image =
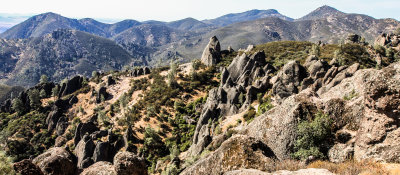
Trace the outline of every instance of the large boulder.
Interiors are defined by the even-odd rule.
[[[76,174],[76,169],[75,160],[76,158],[69,152],[63,148],[57,147],[53,147],[55,148],[51,148],[44,153],[33,159],[33,163],[40,167],[41,171],[45,174],[52,175],[72,175]]]
[[[314,94],[309,91],[303,91],[299,94],[295,95],[289,97],[283,101],[280,105],[261,115],[257,117],[248,125],[241,132],[246,135],[259,139],[270,147],[280,161],[281,160],[290,159],[294,146],[297,136],[297,126],[300,120],[304,119],[308,116],[312,116],[313,114],[317,112],[317,107],[313,103]]]
[[[360,127],[356,136],[354,157],[359,160],[362,159],[374,159],[380,161],[400,163],[400,129],[399,125],[400,107],[400,64],[396,63],[376,73],[373,77],[369,77],[370,81],[366,83],[364,97],[365,101],[364,116],[360,123]]]
[[[276,157],[270,148],[258,140],[244,135],[234,135],[223,143],[219,148],[209,155],[184,170],[181,174],[184,175],[195,175],[200,174],[207,175],[222,174],[229,171],[240,169],[255,169],[266,170],[273,162]]]
[[[146,164],[144,159],[130,152],[120,152],[115,155],[114,159],[114,163],[115,171],[116,171],[118,175],[147,175],[147,169]]]
[[[205,65],[208,66],[212,66],[217,64],[221,59],[221,48],[220,43],[215,35],[214,37],[211,37],[209,42],[205,49],[204,50],[201,58],[201,62]]]
[[[105,161],[111,162],[112,160],[111,153],[111,146],[108,142],[104,142],[98,141],[94,150],[93,157],[94,158],[92,158],[94,162]]]
[[[14,163],[13,166],[14,170],[18,173],[22,175],[43,175],[43,173],[39,167],[33,163],[32,164],[32,160],[26,159],[23,160],[19,162]]]
[[[95,147],[95,145],[93,141],[89,136],[90,135],[84,135],[84,136],[79,142],[74,151],[76,154],[78,160],[77,161],[77,167],[81,169],[86,168],[93,164],[94,162],[92,158]]]
[[[105,162],[101,161],[102,162],[97,162],[89,167],[85,169],[84,170],[81,174],[82,175],[117,175],[117,174],[113,165],[109,162]]]
[[[102,86],[97,90],[98,94],[97,92],[96,102],[98,103],[102,102],[103,97],[105,101],[109,96],[109,93],[107,92],[107,88],[103,86]]]
[[[52,110],[48,115],[46,119],[46,122],[48,126],[48,131],[52,132],[56,127],[58,122],[62,115],[62,111],[56,106],[53,106]]]
[[[281,101],[286,98],[290,96],[299,92],[298,86],[299,87],[303,79],[307,77],[307,72],[305,68],[299,63],[295,61],[292,61],[286,64],[285,64],[281,71],[277,74],[276,80],[272,88],[273,90],[273,94],[278,101]]]

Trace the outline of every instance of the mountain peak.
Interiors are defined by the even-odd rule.
[[[327,5],[325,5],[318,8],[305,16],[304,16],[301,18],[297,19],[297,21],[306,20],[313,20],[318,19],[325,18],[329,16],[335,16],[342,15],[346,14],[338,10],[337,9]]]

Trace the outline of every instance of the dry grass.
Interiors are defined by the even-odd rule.
[[[354,160],[352,160],[347,162],[341,163],[333,163],[325,161],[318,161],[314,162],[307,166],[307,168],[319,168],[326,169],[333,173],[343,175],[359,175],[357,174],[366,175],[388,175],[390,174],[382,164],[372,161],[366,160],[358,162]]]
[[[288,159],[289,160],[280,161],[276,161],[274,164],[274,166],[272,172],[276,171],[285,170],[292,171],[296,171],[301,169],[305,169],[306,167],[304,163],[300,161],[296,160],[292,160]]]

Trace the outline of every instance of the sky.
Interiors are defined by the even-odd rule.
[[[200,20],[215,18],[230,13],[235,13],[242,12],[253,9],[277,9],[280,13],[293,18],[299,18],[323,5],[328,5],[347,13],[356,13],[365,14],[377,18],[392,18],[400,20],[400,0],[3,0],[0,4],[0,14],[18,14],[22,15],[31,14],[38,14],[48,12],[53,12],[67,17],[80,19],[81,18],[93,18],[105,22],[115,22],[124,19],[133,19],[141,21],[149,20],[172,21],[190,17]]]

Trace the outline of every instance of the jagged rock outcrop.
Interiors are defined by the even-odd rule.
[[[98,141],[96,144],[95,148],[93,152],[93,156],[92,158],[94,162],[105,161],[111,162],[112,161],[111,152],[111,146],[108,142],[104,142]]]
[[[25,159],[19,162],[14,163],[13,166],[14,170],[18,173],[22,175],[44,175],[40,168],[31,161],[33,160]]]
[[[103,86],[101,86],[97,91],[97,93],[96,102],[99,103],[103,100],[102,99],[106,100],[109,96],[109,93],[107,92],[107,88]]]
[[[201,58],[201,62],[205,65],[208,66],[212,66],[217,64],[221,59],[221,48],[220,43],[216,36],[212,36],[214,37],[211,37],[209,42],[205,49],[204,50]]]
[[[92,122],[89,122],[85,123],[79,123],[75,131],[74,142],[75,145],[77,145],[81,139],[82,139],[84,135],[88,134],[89,135],[99,130],[97,126]]]
[[[350,34],[350,36],[349,34],[345,40],[345,42],[346,44],[351,43],[360,43],[362,38],[360,35],[354,34]]]
[[[232,63],[228,67],[223,69],[221,75],[221,83],[219,87],[211,90],[208,95],[207,102],[205,103],[196,127],[193,139],[193,143],[189,150],[189,155],[196,155],[202,152],[207,145],[211,143],[212,137],[210,129],[212,129],[210,121],[213,122],[218,121],[220,116],[234,115],[241,111],[247,110],[248,106],[256,99],[258,93],[267,91],[266,90],[270,87],[268,74],[274,72],[275,70],[272,66],[267,64],[265,60],[265,56],[264,52],[257,52],[249,56],[245,53],[233,59]],[[247,94],[241,101],[239,99],[240,94]]]
[[[273,162],[276,157],[269,147],[264,144],[260,141],[256,139],[243,135],[235,135],[230,138],[226,141],[214,152],[187,168],[181,173],[182,175],[201,174],[207,175],[208,174],[212,175],[215,174],[222,174],[226,172],[238,169],[249,169],[253,168],[255,169],[266,170]]]
[[[57,147],[53,147],[55,148],[51,148],[44,153],[33,159],[33,163],[40,167],[41,171],[45,174],[58,175],[72,175],[76,174],[76,164],[74,155],[69,152],[63,148]]]
[[[281,71],[277,74],[276,81],[272,84],[274,84],[272,88],[273,90],[273,94],[277,100],[279,102],[288,97],[299,92],[299,87],[303,79],[307,77],[307,72],[305,68],[299,63],[295,61],[291,61],[284,65],[284,66]]]
[[[84,78],[80,76],[76,76],[61,85],[60,94],[59,92],[59,97],[61,97],[72,93],[81,88],[82,88],[82,83]]]
[[[90,135],[84,135],[83,137],[76,146],[75,151],[77,158],[77,167],[81,169],[86,168],[93,164],[94,162],[92,158],[95,147],[95,145],[93,141],[89,136]]]
[[[291,96],[286,99],[279,105],[267,112],[260,116],[256,118],[245,128],[241,132],[246,135],[259,139],[270,147],[275,154],[279,160],[283,160],[291,158],[291,154],[297,137],[297,125],[300,120],[312,115],[318,111],[312,100],[314,96],[313,92],[307,91],[309,92],[303,92],[299,94]]]
[[[114,85],[116,82],[112,76],[108,76],[106,81],[106,85],[109,86]]]
[[[118,175],[115,170],[114,166],[109,162],[105,162],[101,161],[102,162],[97,162],[89,167],[85,169],[84,170],[81,174],[82,175]]]
[[[48,129],[50,132],[54,130],[52,129],[55,129],[58,122],[62,115],[62,111],[57,106],[53,106],[52,109],[53,110],[49,113],[47,119],[46,117],[46,122],[48,126]]]
[[[114,159],[114,163],[115,171],[116,171],[118,175],[147,175],[147,169],[146,164],[144,159],[138,156],[133,153],[124,151],[126,152],[120,152],[115,155]]]
[[[400,35],[392,34],[388,34],[384,33],[377,37],[374,44],[376,45],[392,47],[397,48],[395,49],[400,50],[400,44],[399,46],[400,40]]]

